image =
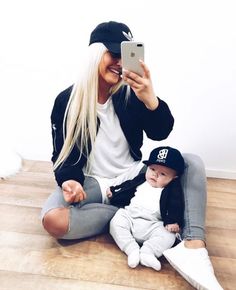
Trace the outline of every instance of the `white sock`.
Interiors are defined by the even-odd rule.
[[[150,267],[156,270],[157,271],[159,271],[161,269],[161,265],[158,259],[153,255],[152,254],[140,253],[140,263],[145,266],[148,267]]]
[[[139,264],[140,260],[139,253],[139,249],[137,249],[133,251],[128,255],[128,265],[129,267],[134,268]]]

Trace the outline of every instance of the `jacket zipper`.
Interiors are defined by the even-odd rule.
[[[52,124],[53,134],[53,143],[55,151],[56,152],[57,152],[56,143],[56,125],[54,124]]]

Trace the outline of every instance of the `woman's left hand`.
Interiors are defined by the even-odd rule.
[[[156,97],[154,92],[152,83],[149,69],[148,68],[145,63],[141,60],[140,59],[140,63],[142,67],[144,72],[143,76],[141,76],[133,72],[126,70],[123,69],[123,80],[132,88],[139,100],[143,102],[147,108],[151,110],[155,110],[158,107],[159,103],[157,97]]]

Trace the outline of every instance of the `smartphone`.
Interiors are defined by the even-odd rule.
[[[141,76],[143,75],[143,69],[140,64],[139,59],[143,60],[144,62],[144,43],[140,42],[130,41],[124,41],[122,42],[121,43],[121,56],[122,68],[136,73]]]

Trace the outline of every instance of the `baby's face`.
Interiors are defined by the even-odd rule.
[[[146,173],[146,179],[149,184],[154,187],[158,188],[162,188],[166,186],[168,184],[175,178],[177,177],[176,171],[172,169],[165,166],[153,164],[153,165],[148,166]]]

